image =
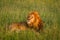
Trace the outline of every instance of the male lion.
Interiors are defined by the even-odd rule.
[[[11,32],[14,31],[26,30],[31,28],[36,30],[37,31],[43,30],[43,22],[41,18],[39,16],[38,12],[34,11],[30,13],[29,13],[25,22],[15,23],[11,23],[13,24],[9,25],[9,29]]]
[[[36,30],[37,31],[43,30],[43,22],[39,15],[37,11],[32,11],[34,12],[30,12],[27,17],[27,23],[29,27]]]

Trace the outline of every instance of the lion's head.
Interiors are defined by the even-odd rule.
[[[31,12],[30,12],[27,17],[27,23],[29,26],[30,27],[38,30],[42,29],[43,25],[43,22],[39,15],[39,13],[35,11]]]

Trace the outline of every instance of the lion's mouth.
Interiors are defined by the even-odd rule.
[[[31,21],[27,20],[27,23],[30,24],[30,22]]]

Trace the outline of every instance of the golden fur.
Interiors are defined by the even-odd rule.
[[[27,24],[25,22],[21,22],[19,23],[11,23],[13,24],[9,25],[9,29],[11,32],[15,31],[19,32],[18,31],[24,30],[22,31],[27,30]]]
[[[43,25],[43,22],[38,13],[39,12],[34,11],[32,12],[30,12],[27,17],[27,23],[31,29],[32,28],[33,28],[38,31],[41,29],[42,31],[43,27],[42,29]]]

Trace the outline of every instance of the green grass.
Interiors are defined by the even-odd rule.
[[[60,40],[60,0],[0,0],[0,40]],[[26,21],[26,17],[30,11],[34,11],[34,10],[38,11],[42,19],[45,23],[45,25],[43,29],[44,29],[44,32],[40,32],[40,34],[36,34],[36,33],[30,30],[24,31],[22,31],[18,33],[12,32],[13,33],[8,33],[6,29],[5,28],[5,27],[13,22],[17,22]]]

